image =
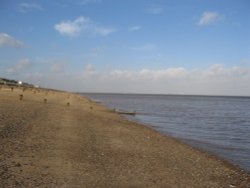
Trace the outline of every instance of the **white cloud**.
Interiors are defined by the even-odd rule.
[[[5,33],[0,33],[0,47],[8,47],[15,48],[19,48],[24,46],[22,42],[20,41],[19,41],[13,37]]]
[[[82,91],[103,92],[113,92],[136,93],[162,93],[169,94],[167,93],[176,94],[201,94],[224,95],[250,95],[250,88],[248,87],[250,78],[250,68],[234,66],[236,67],[226,67],[222,65],[213,65],[205,69],[196,69],[190,70],[182,67],[161,69],[156,70],[148,69],[142,69],[137,71],[133,70],[111,70],[107,72],[97,72],[92,65],[88,64],[84,70],[84,74],[72,77],[67,81],[71,82],[80,83],[75,88],[71,87],[72,90]]]
[[[32,64],[30,60],[26,58],[27,59],[23,59],[19,60],[19,62],[15,65],[12,67],[7,69],[7,73],[11,74],[15,74],[19,73],[28,69],[32,66]]]
[[[142,27],[139,25],[135,25],[137,26],[133,26],[129,28],[129,31],[137,31],[141,29]]]
[[[139,73],[139,75],[148,79],[159,80],[157,79],[170,78],[182,78],[186,75],[188,71],[185,69],[181,67],[176,67],[178,68],[171,68],[159,70],[142,69]]]
[[[136,71],[124,70],[115,70],[108,73],[102,74],[97,74],[95,77],[95,86],[100,87],[107,92],[111,91],[113,92],[152,93],[158,93],[189,94],[202,94],[225,95],[250,95],[250,89],[248,86],[250,78],[250,68],[240,67],[237,66],[233,67],[225,67],[222,65],[213,65],[205,69],[197,69],[189,70],[182,67],[161,69],[158,70],[144,69]],[[100,80],[102,81],[102,85],[99,85]],[[97,91],[96,87],[91,90]]]
[[[154,14],[162,14],[163,12],[163,8],[159,5],[154,4],[150,4],[146,6],[145,10],[147,13]]]
[[[215,64],[203,69],[189,69],[182,67],[172,67],[160,69],[153,69],[143,68],[139,70],[131,70],[113,69],[111,68],[103,70],[96,69],[92,64],[86,64],[82,70],[78,70],[78,72],[73,72],[67,69],[66,70],[62,64],[56,62],[53,64],[47,62],[46,69],[42,72],[36,72],[32,67],[30,72],[28,69],[31,65],[31,61],[28,59],[24,59],[19,61],[16,65],[8,70],[9,73],[19,73],[18,75],[21,80],[26,80],[32,83],[36,83],[42,86],[59,89],[83,92],[110,92],[133,93],[147,93],[170,94],[193,94],[216,95],[246,95],[250,96],[250,89],[249,85],[250,75],[250,66],[238,66],[226,67],[220,64]],[[61,74],[54,74],[58,72]]]
[[[198,25],[203,26],[209,25],[213,23],[217,22],[223,19],[223,16],[216,12],[211,12],[207,11],[203,13],[198,23]]]
[[[78,36],[83,28],[84,27],[85,29],[89,27],[88,25],[89,25],[90,20],[87,18],[80,16],[82,17],[79,17],[73,21],[67,20],[69,21],[63,21],[60,23],[55,25],[54,28],[55,29],[61,34],[66,36],[75,37],[73,36]]]
[[[156,49],[158,47],[154,44],[153,44],[147,43],[149,44],[145,44],[141,46],[138,46],[130,48],[131,50],[138,51],[152,51]]]
[[[99,26],[87,17],[80,16],[73,21],[67,20],[68,21],[63,21],[58,24],[55,25],[54,28],[56,30],[61,34],[65,36],[74,37],[80,35],[81,33],[98,35],[101,36],[106,36],[114,32],[114,29],[109,27],[103,27]]]
[[[22,13],[26,13],[32,11],[39,11],[43,10],[42,6],[38,4],[30,3],[20,3],[18,6],[18,11]]]

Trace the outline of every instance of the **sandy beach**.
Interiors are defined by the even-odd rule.
[[[250,177],[248,173],[216,157],[188,146],[175,139],[163,135],[145,126],[129,121],[100,105],[78,95],[71,93],[39,89],[28,89],[16,88],[12,89],[5,87],[1,87],[0,92],[0,187],[4,188],[15,187],[63,187],[67,188],[88,187],[146,187],[191,188],[200,187],[227,188],[240,187],[245,188],[250,187]]]

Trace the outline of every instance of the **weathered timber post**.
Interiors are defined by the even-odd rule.
[[[20,101],[23,100],[23,94],[21,94],[20,93],[19,98]]]

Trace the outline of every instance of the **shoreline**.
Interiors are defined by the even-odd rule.
[[[242,165],[238,164],[232,160],[224,158],[222,155],[218,155],[216,152],[207,150],[208,149],[204,148],[198,144],[196,140],[192,140],[179,137],[175,137],[170,134],[167,132],[160,131],[156,129],[157,127],[152,124],[148,124],[142,121],[138,120],[134,118],[128,118],[130,117],[130,113],[128,117],[125,112],[124,114],[120,113],[122,119],[123,118],[129,121],[140,124],[149,128],[164,136],[174,139],[182,144],[186,145],[196,150],[198,150],[210,156],[212,156],[216,158],[221,161],[225,162],[228,165],[233,167],[231,168],[234,168],[238,170],[243,171],[250,175],[250,170],[241,166]],[[113,111],[112,108],[109,107],[103,103],[102,102],[93,100],[87,96],[83,95],[86,94],[94,94],[92,95],[98,94],[99,96],[99,93],[77,93],[80,95],[87,98],[93,102],[94,102],[99,105],[100,104],[106,108],[112,111]],[[190,97],[195,96],[199,96],[203,97],[203,95],[170,95],[179,97],[186,96]],[[239,98],[237,97],[242,97],[246,98],[243,96],[222,96],[225,97],[234,97]],[[135,94],[136,95],[150,95],[152,94]],[[205,96],[208,97],[223,97],[221,96]],[[109,95],[109,93],[104,93],[104,95]],[[120,95],[124,95],[122,94],[117,94]],[[113,93],[110,94],[113,95]],[[135,95],[133,94],[131,94],[131,95]],[[160,96],[162,95],[160,94],[159,94]],[[193,143],[190,142],[194,141],[193,142]],[[151,95],[153,95],[155,96],[154,94]]]
[[[201,155],[204,155],[209,158],[213,160],[219,161],[223,163],[227,168],[231,169],[240,173],[244,175],[242,176],[248,176],[249,182],[250,184],[250,171],[248,171],[242,168],[238,165],[233,163],[228,160],[223,158],[224,157],[219,156],[212,152],[206,150],[197,146],[190,144],[183,139],[174,137],[165,133],[156,130],[151,126],[153,125],[146,124],[142,122],[136,121],[131,120],[125,117],[125,115],[120,114],[121,119],[122,118],[126,121],[131,122],[137,124],[137,126],[141,126],[145,127],[154,132],[163,136],[163,137],[167,137],[167,138],[172,140],[178,144],[182,145],[191,149],[192,150],[197,151],[201,153]],[[101,104],[102,105],[106,108],[110,110],[108,107],[101,103],[99,103],[90,99],[93,103],[94,102],[99,105]],[[237,187],[239,186],[233,185],[229,186],[230,187]],[[87,96],[86,98],[88,98]],[[248,185],[247,186],[248,188]],[[250,185],[249,186],[250,188]]]
[[[187,139],[182,138],[178,138],[170,135],[170,134],[158,131],[153,128],[152,125],[148,125],[142,122],[130,120],[127,121],[129,121],[140,124],[143,126],[147,127],[152,130],[157,132],[157,133],[162,135],[163,136],[170,138],[174,140],[180,144],[184,145],[188,147],[191,147],[192,149],[197,150],[206,155],[209,157],[213,158],[222,162],[226,164],[225,165],[235,170],[244,172],[250,176],[250,171],[247,170],[243,168],[239,165],[235,164],[229,160],[226,159],[221,156],[220,156],[215,153],[202,148],[202,147],[197,146],[194,144],[190,144],[187,140]],[[125,119],[127,118],[125,117],[124,117]]]
[[[73,92],[73,93],[81,95],[84,94],[90,94],[112,95],[130,95],[153,96],[167,96],[184,97],[216,97],[220,97],[237,98],[250,98],[250,95],[213,95],[197,94],[170,94],[150,93],[119,93],[112,93],[106,92],[107,93],[97,92]]]
[[[33,90],[21,91],[5,91],[0,89],[0,103],[3,107],[0,123],[0,140],[2,152],[0,156],[0,186],[5,187],[34,187],[38,182],[40,186],[54,187],[67,186],[75,187],[83,185],[87,187],[95,185],[97,187],[129,187],[133,186],[144,187],[250,187],[250,180],[249,173],[230,163],[208,152],[193,147],[179,139],[163,134],[144,124],[131,121],[110,111],[108,108],[85,97],[66,92],[42,90],[35,94]],[[23,101],[17,98],[20,93],[24,93]],[[10,112],[17,114],[11,119]],[[43,101],[46,96],[49,101]],[[3,129],[8,132],[4,135]]]
[[[156,133],[161,134],[161,135],[169,138],[174,140],[179,144],[181,144],[188,147],[192,148],[193,150],[197,150],[202,153],[208,156],[209,157],[214,158],[216,160],[222,161],[226,165],[231,168],[235,170],[242,171],[246,172],[245,173],[250,175],[250,171],[245,170],[245,169],[240,167],[239,165],[235,164],[224,158],[219,156],[214,153],[201,148],[202,147],[196,146],[191,144],[186,141],[186,139],[178,138],[170,135],[166,133],[155,130],[151,125],[148,125],[144,123],[131,120],[127,119],[125,117],[123,117],[130,122],[136,123],[136,124],[147,127],[153,131],[156,131]]]

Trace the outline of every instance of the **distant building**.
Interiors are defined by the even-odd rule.
[[[36,87],[34,85],[20,81],[12,80],[4,78],[0,78],[0,84],[2,85],[15,86],[30,87]]]

